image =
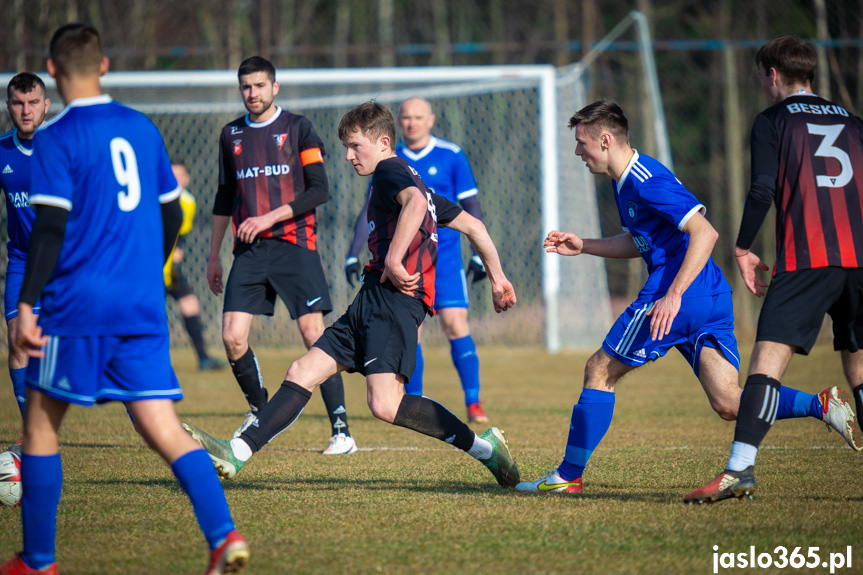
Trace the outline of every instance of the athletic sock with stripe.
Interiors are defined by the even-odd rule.
[[[749,463],[740,469],[728,468],[736,471],[740,471],[749,465],[754,464],[755,455],[760,444],[769,431],[776,418],[780,399],[780,381],[763,374],[753,374],[747,378],[742,396],[735,429],[732,457],[728,464],[737,467]]]

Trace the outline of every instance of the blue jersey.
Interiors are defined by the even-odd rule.
[[[623,228],[630,233],[642,257],[647,264],[649,276],[636,301],[641,302],[652,302],[664,296],[679,270],[686,254],[689,236],[681,230],[688,220],[697,212],[705,213],[705,208],[677,179],[672,172],[654,158],[634,152],[632,159],[618,182],[612,181]],[[712,295],[732,291],[718,266],[710,257],[705,266],[683,295],[689,297]]]
[[[42,313],[39,322],[46,334],[65,336],[112,336],[162,334],[168,333],[162,270],[164,259],[161,204],[176,199],[180,194],[161,135],[153,123],[142,114],[113,101],[106,95],[74,100],[61,112],[35,132],[30,203],[60,207],[69,211],[65,236],[58,262],[42,295]]]
[[[30,188],[30,159],[32,155],[32,141],[20,140],[15,129],[14,129],[0,136],[0,185],[6,196],[8,251],[8,259],[26,260],[29,237],[35,217],[35,212],[30,206],[28,197]]]
[[[477,195],[477,185],[466,156],[459,146],[453,143],[433,136],[426,147],[416,152],[399,143],[396,148],[397,155],[407,161],[419,174],[424,183],[435,193],[457,204],[467,198]],[[451,268],[458,270],[462,269],[462,258],[459,232],[446,228],[438,228],[438,272],[445,274]]]

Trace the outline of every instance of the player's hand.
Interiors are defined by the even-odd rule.
[[[414,296],[414,291],[419,284],[422,273],[418,272],[412,275],[407,272],[403,265],[400,262],[399,264],[385,267],[381,277],[380,283],[384,283],[388,278],[400,292],[410,296]]]
[[[549,253],[555,253],[566,256],[573,256],[581,254],[583,249],[584,243],[582,239],[572,233],[556,231],[550,231],[543,244],[544,249]]]
[[[274,224],[268,214],[261,216],[246,218],[237,229],[237,238],[242,242],[251,244],[260,233],[271,228]]]
[[[48,337],[42,335],[42,330],[37,323],[38,316],[33,313],[33,308],[29,304],[19,303],[18,308],[18,318],[17,339],[16,344],[19,349],[25,351],[29,357],[38,358],[44,357],[45,355],[42,349],[48,342]]]
[[[172,253],[171,259],[173,264],[180,264],[183,259],[183,251],[181,247],[176,247]]]
[[[516,295],[512,283],[505,279],[492,285],[492,293],[494,309],[498,313],[505,311],[514,306],[517,301]]]
[[[670,333],[673,321],[679,312],[681,304],[681,296],[674,295],[668,292],[664,297],[657,301],[647,313],[651,318],[650,329],[652,341],[662,340],[664,336]]]
[[[345,266],[345,273],[346,279],[350,286],[354,288],[354,281],[359,282],[361,274],[360,271],[360,264],[358,258],[353,256],[351,256],[346,259]]]
[[[479,255],[475,254],[469,260],[467,275],[473,274],[473,278],[472,283],[476,283],[485,279],[487,275],[484,265]]]
[[[757,297],[763,297],[764,291],[760,288],[767,288],[768,284],[758,279],[756,275],[756,269],[764,271],[768,271],[769,267],[755,254],[747,250],[743,250],[735,247],[735,259],[747,289]]]
[[[216,295],[220,295],[224,288],[222,281],[223,273],[223,268],[219,260],[209,260],[207,268],[207,281],[212,292]]]

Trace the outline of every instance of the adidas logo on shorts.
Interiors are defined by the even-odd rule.
[[[644,348],[640,349],[635,352],[635,356],[643,359],[646,358],[646,354]]]

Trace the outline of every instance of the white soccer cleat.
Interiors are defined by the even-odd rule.
[[[548,473],[545,477],[533,482],[524,482],[518,483],[514,488],[519,491],[543,493],[578,493],[582,492],[582,478],[571,480],[563,479],[558,473],[557,467]]]
[[[838,387],[834,386],[825,389],[817,395],[822,405],[822,418],[829,430],[834,430],[840,434],[847,442],[852,449],[859,451],[863,450],[863,444],[858,446],[854,436],[855,416],[849,403],[839,395],[839,391]]]
[[[232,439],[239,438],[244,431],[257,419],[257,415],[251,411],[246,412],[244,422],[233,432]]]
[[[351,454],[357,452],[358,450],[357,444],[353,438],[343,433],[339,433],[332,436],[330,440],[329,445],[322,453],[325,455],[332,455]]]

